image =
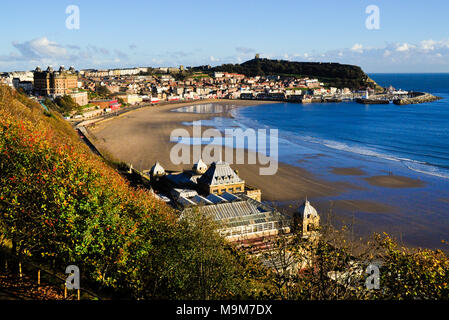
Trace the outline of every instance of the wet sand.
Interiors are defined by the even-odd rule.
[[[342,168],[332,167],[332,168],[331,172],[337,175],[352,176],[362,176],[366,174],[364,171],[359,168]]]
[[[396,211],[398,209],[391,206],[372,201],[366,200],[337,200],[333,201],[335,208],[343,210],[350,212],[361,212],[361,211],[369,213],[388,214]]]
[[[424,183],[420,180],[407,177],[392,175],[381,175],[379,176],[373,176],[365,179],[368,183],[374,186],[380,187],[393,188],[416,188],[424,186]]]

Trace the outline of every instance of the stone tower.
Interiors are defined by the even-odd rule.
[[[303,205],[299,207],[298,212],[298,218],[299,218],[298,222],[303,225],[298,227],[302,228],[303,237],[309,237],[315,235],[320,223],[320,218],[317,211],[310,203],[307,198]]]

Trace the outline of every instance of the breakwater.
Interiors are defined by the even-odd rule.
[[[358,98],[355,100],[357,103],[364,104],[389,104],[390,102],[389,100],[381,99],[370,99],[362,98]]]
[[[393,103],[397,105],[398,105],[418,104],[423,103],[436,101],[442,99],[441,97],[435,96],[431,94],[423,92],[414,92],[411,96],[403,98],[401,98],[393,100]]]

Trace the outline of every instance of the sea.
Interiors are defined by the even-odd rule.
[[[324,208],[324,204],[334,200],[369,200],[384,204],[392,209],[388,212],[377,213],[369,212],[343,212],[339,214],[355,217],[359,234],[364,235],[374,232],[390,232],[407,245],[449,249],[441,240],[449,240],[449,74],[375,74],[368,75],[383,87],[392,86],[397,89],[429,92],[444,99],[435,102],[413,105],[398,106],[394,104],[378,105],[364,105],[353,102],[300,104],[292,103],[278,103],[236,108],[232,110],[232,118],[217,116],[210,120],[201,121],[203,125],[213,126],[220,130],[233,127],[260,129],[278,129],[279,141],[279,161],[306,169],[320,178],[337,182],[345,182],[357,186],[336,196],[316,199],[311,199]],[[362,178],[387,174],[399,175],[424,181],[423,187],[407,188],[388,188],[372,186]],[[366,173],[361,177],[335,175],[331,168],[358,167]]]

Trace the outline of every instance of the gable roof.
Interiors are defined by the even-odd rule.
[[[229,165],[228,163],[222,161],[218,161],[211,164],[209,168],[198,180],[198,182],[212,186],[221,185],[235,184],[244,182],[234,171]]]
[[[165,174],[165,170],[164,169],[160,164],[158,161],[157,161],[155,165],[151,168],[150,173],[150,174],[154,176],[163,175]]]

